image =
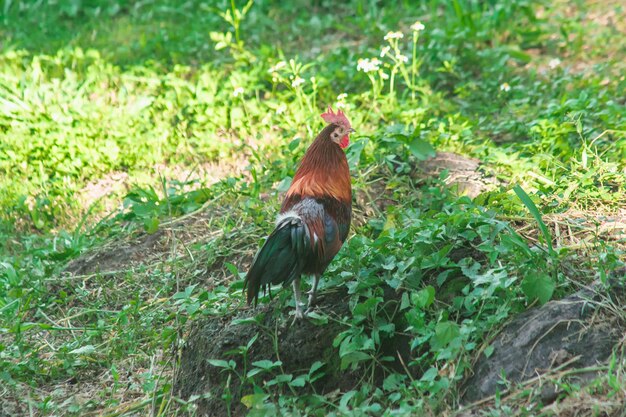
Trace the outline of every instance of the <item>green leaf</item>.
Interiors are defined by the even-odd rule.
[[[155,233],[158,229],[159,225],[159,221],[158,217],[154,216],[149,218],[144,219],[144,225],[145,231],[149,234],[151,234]]]
[[[527,53],[520,50],[519,47],[515,46],[508,46],[510,47],[505,47],[504,49],[508,55],[515,59],[524,63],[529,63],[532,59],[531,55]]]
[[[289,384],[290,386],[295,387],[302,387],[305,385],[306,381],[306,380],[305,376],[299,376],[291,381]]]
[[[436,154],[434,147],[428,142],[420,138],[415,138],[407,144],[408,148],[415,157],[420,160],[425,160],[434,157]]]
[[[413,304],[421,309],[427,308],[429,306],[434,302],[435,294],[435,288],[429,285],[417,292],[411,294],[411,300]]]
[[[234,277],[240,277],[238,269],[234,264],[227,262],[224,263],[224,264],[229,271]]]
[[[259,320],[260,320],[260,316],[252,316],[254,317],[250,317],[238,319],[233,319],[232,322],[233,325],[257,324],[258,324]]]
[[[300,144],[301,140],[300,138],[295,138],[289,143],[288,148],[290,151],[294,151],[298,146]]]
[[[362,152],[369,140],[365,138],[354,142],[350,145],[346,152],[349,166],[350,170],[356,170],[358,166]]]
[[[359,351],[353,351],[348,353],[341,358],[341,362],[340,369],[343,370],[347,369],[348,366],[353,365],[353,369],[356,368],[356,364],[359,362],[371,359],[370,355],[366,353]]]
[[[241,403],[245,405],[248,409],[252,408],[254,405],[258,404],[262,404],[263,402],[268,396],[264,394],[251,394],[249,395],[243,396],[241,399]]]
[[[324,363],[320,361],[315,361],[311,366],[308,375],[311,376],[318,370],[324,366],[325,365]]]
[[[438,323],[435,327],[435,333],[432,338],[430,343],[433,349],[437,350],[441,349],[445,347],[457,337],[460,336],[460,330],[457,323],[448,321]]]
[[[207,362],[211,365],[217,367],[228,369],[230,368],[230,364],[226,360],[212,359],[208,359]]]
[[[551,235],[548,229],[543,220],[540,212],[532,200],[528,195],[519,185],[516,185],[512,188],[518,197],[527,208],[538,224],[551,256],[557,256],[553,248]]]
[[[250,349],[251,347],[255,342],[258,338],[259,337],[259,333],[256,333],[248,342],[246,346],[247,349]]]
[[[265,372],[265,370],[260,368],[254,368],[250,370],[249,370],[246,375],[247,378],[251,378],[256,375],[260,373]]]
[[[403,292],[401,298],[400,311],[402,311],[411,306],[410,305],[409,297],[407,292]]]
[[[86,355],[95,352],[96,348],[92,345],[86,345],[79,348],[73,350],[68,353],[73,354],[81,354]]]
[[[282,365],[282,361],[278,361],[274,362],[269,360],[262,360],[258,361],[252,362],[252,365],[262,369],[266,369],[267,370]]]
[[[555,283],[553,279],[546,274],[543,274],[539,272],[534,272],[528,274],[521,283],[521,287],[525,295],[531,300],[538,299],[541,304],[544,304],[551,299],[555,288]]]
[[[383,382],[383,389],[387,391],[391,391],[396,390],[402,386],[406,377],[405,375],[393,373],[387,376]]]
[[[278,384],[286,383],[290,383],[293,378],[292,374],[281,374],[279,375],[278,375],[273,379],[268,382],[267,385],[270,386]]]
[[[340,401],[340,407],[345,409],[352,398],[356,396],[358,392],[354,390],[350,390],[343,395]]]
[[[372,297],[363,302],[356,305],[353,310],[353,313],[355,316],[360,315],[366,316],[370,312],[372,311],[383,301],[381,297]]]
[[[438,375],[438,371],[435,367],[431,367],[430,369],[423,374],[420,380],[423,381],[428,382],[432,382],[436,379]]]
[[[484,354],[486,358],[488,358],[493,354],[494,350],[494,346],[492,344],[484,349]]]
[[[318,325],[323,325],[328,323],[328,319],[329,319],[327,315],[323,313],[313,311],[309,313],[308,312],[307,318],[313,322],[313,324]]]
[[[276,187],[276,191],[280,193],[282,193],[286,192],[289,188],[291,184],[292,180],[292,178],[288,176],[286,176]]]

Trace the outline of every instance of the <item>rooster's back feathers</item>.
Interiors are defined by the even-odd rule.
[[[326,268],[341,246],[346,237],[348,230],[347,225],[340,225],[324,207],[324,203],[312,198],[305,198],[293,206],[290,211],[280,214],[276,222],[276,228],[268,238],[255,258],[252,266],[247,275],[245,284],[247,288],[247,302],[257,301],[260,289],[273,284],[282,284],[286,286],[303,273],[322,273]]]

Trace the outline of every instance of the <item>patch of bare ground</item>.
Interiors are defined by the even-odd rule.
[[[626,208],[619,208],[613,212],[591,211],[586,211],[572,208],[562,213],[543,214],[543,219],[551,233],[553,246],[557,249],[565,248],[577,251],[593,250],[599,242],[610,243],[617,247],[626,248]],[[516,230],[532,243],[540,244],[539,232],[536,223],[529,218],[508,218],[517,225]]]
[[[176,261],[183,261],[185,265],[178,265],[177,268],[193,270],[193,279],[211,287],[226,278],[227,273],[222,267],[227,255],[229,262],[236,263],[251,256],[252,250],[246,242],[245,227],[234,232],[228,232],[215,225],[215,219],[220,219],[220,223],[235,214],[228,207],[215,205],[202,210],[161,224],[155,233],[138,232],[112,240],[74,260],[64,269],[69,279],[80,279],[95,275],[115,276],[141,270],[148,271],[157,268],[166,272]],[[228,244],[220,248],[216,243],[228,240]]]
[[[245,169],[249,163],[248,159],[244,157],[238,157],[234,158],[229,158],[228,161],[220,160],[213,162],[209,162],[198,164],[192,167],[185,167],[178,165],[159,164],[154,166],[153,170],[169,179],[174,179],[180,182],[187,182],[196,181],[207,186],[214,184],[229,176],[238,176],[245,173]]]
[[[110,212],[115,209],[114,197],[118,197],[129,190],[129,175],[125,172],[111,172],[101,178],[89,182],[79,193],[78,199],[82,206],[86,209],[99,200],[105,199],[102,204],[103,211]]]
[[[435,157],[429,159],[421,162],[417,168],[417,177],[439,177],[444,171],[447,172],[445,183],[451,186],[459,195],[466,195],[473,198],[486,191],[495,189],[501,184],[495,177],[488,175],[484,166],[480,160],[475,158],[471,158],[458,154],[450,152],[438,152]]]
[[[154,178],[161,176],[171,182],[175,181],[181,184],[186,184],[181,187],[181,192],[189,191],[198,184],[208,187],[230,176],[238,176],[247,174],[245,170],[249,162],[245,155],[234,158],[229,158],[228,161],[223,160],[201,163],[194,166],[170,165],[164,163],[155,165],[152,169]],[[130,189],[136,179],[132,177],[126,172],[114,171],[90,182],[78,193],[78,199],[85,212],[95,203],[98,207],[96,220],[103,218],[106,213],[112,212],[119,208],[122,198]]]

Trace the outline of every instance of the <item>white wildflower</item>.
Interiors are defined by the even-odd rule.
[[[347,93],[342,93],[337,96],[337,100],[336,107],[340,109],[346,108],[346,104],[344,100],[348,97]]]
[[[511,88],[509,84],[505,82],[500,85],[500,90],[506,92],[510,91]]]
[[[400,32],[389,32],[384,36],[384,40],[396,39],[400,39],[404,37],[404,35]]]
[[[380,73],[381,78],[385,80],[389,79],[389,75],[387,73],[383,72]]]
[[[285,104],[281,104],[276,110],[276,114],[278,115],[282,114],[287,110],[287,106]]]
[[[425,28],[425,26],[419,21],[417,21],[412,25],[409,27],[415,32],[419,32],[424,30]]]
[[[400,61],[405,63],[408,62],[408,57],[402,54],[396,54],[395,59],[396,57],[396,60]]]
[[[357,70],[365,72],[365,73],[377,71],[381,65],[381,61],[377,58],[372,58],[371,60],[369,59],[359,59],[358,61]]]
[[[300,77],[297,77],[292,81],[291,86],[295,88],[305,83],[305,81],[304,79]]]
[[[382,58],[390,51],[391,47],[390,46],[386,46],[381,49],[380,57]]]
[[[271,73],[276,72],[287,65],[286,62],[282,61],[279,61],[279,62],[269,69],[268,73],[269,72]]]
[[[561,63],[561,60],[558,58],[554,58],[549,61],[548,66],[551,68],[549,69],[554,69],[558,67]]]
[[[236,97],[237,97],[244,94],[244,89],[241,87],[237,87],[234,89],[233,96]]]

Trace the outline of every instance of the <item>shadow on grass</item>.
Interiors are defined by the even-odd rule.
[[[220,14],[230,9],[231,1],[169,0],[134,1],[130,0],[66,0],[58,3],[21,1],[6,2],[0,12],[0,50],[25,50],[34,55],[42,54],[53,55],[60,49],[69,48],[96,49],[107,60],[122,67],[141,65],[148,63],[167,66],[178,64],[196,66],[223,58],[225,54],[216,53],[210,33],[234,31]],[[297,0],[288,4],[272,0],[257,0],[241,23],[241,37],[251,47],[270,45],[272,53],[282,50],[304,53],[309,50],[313,52],[326,42],[329,36],[357,36],[347,34],[364,33],[357,26],[371,23],[369,18],[373,16],[378,20],[390,18],[382,6],[367,3],[361,0],[353,0],[345,4],[332,6],[332,10],[328,10],[329,5],[322,1]],[[240,9],[246,4],[242,1],[236,1],[236,7]],[[400,13],[400,7],[394,7],[394,14]]]

